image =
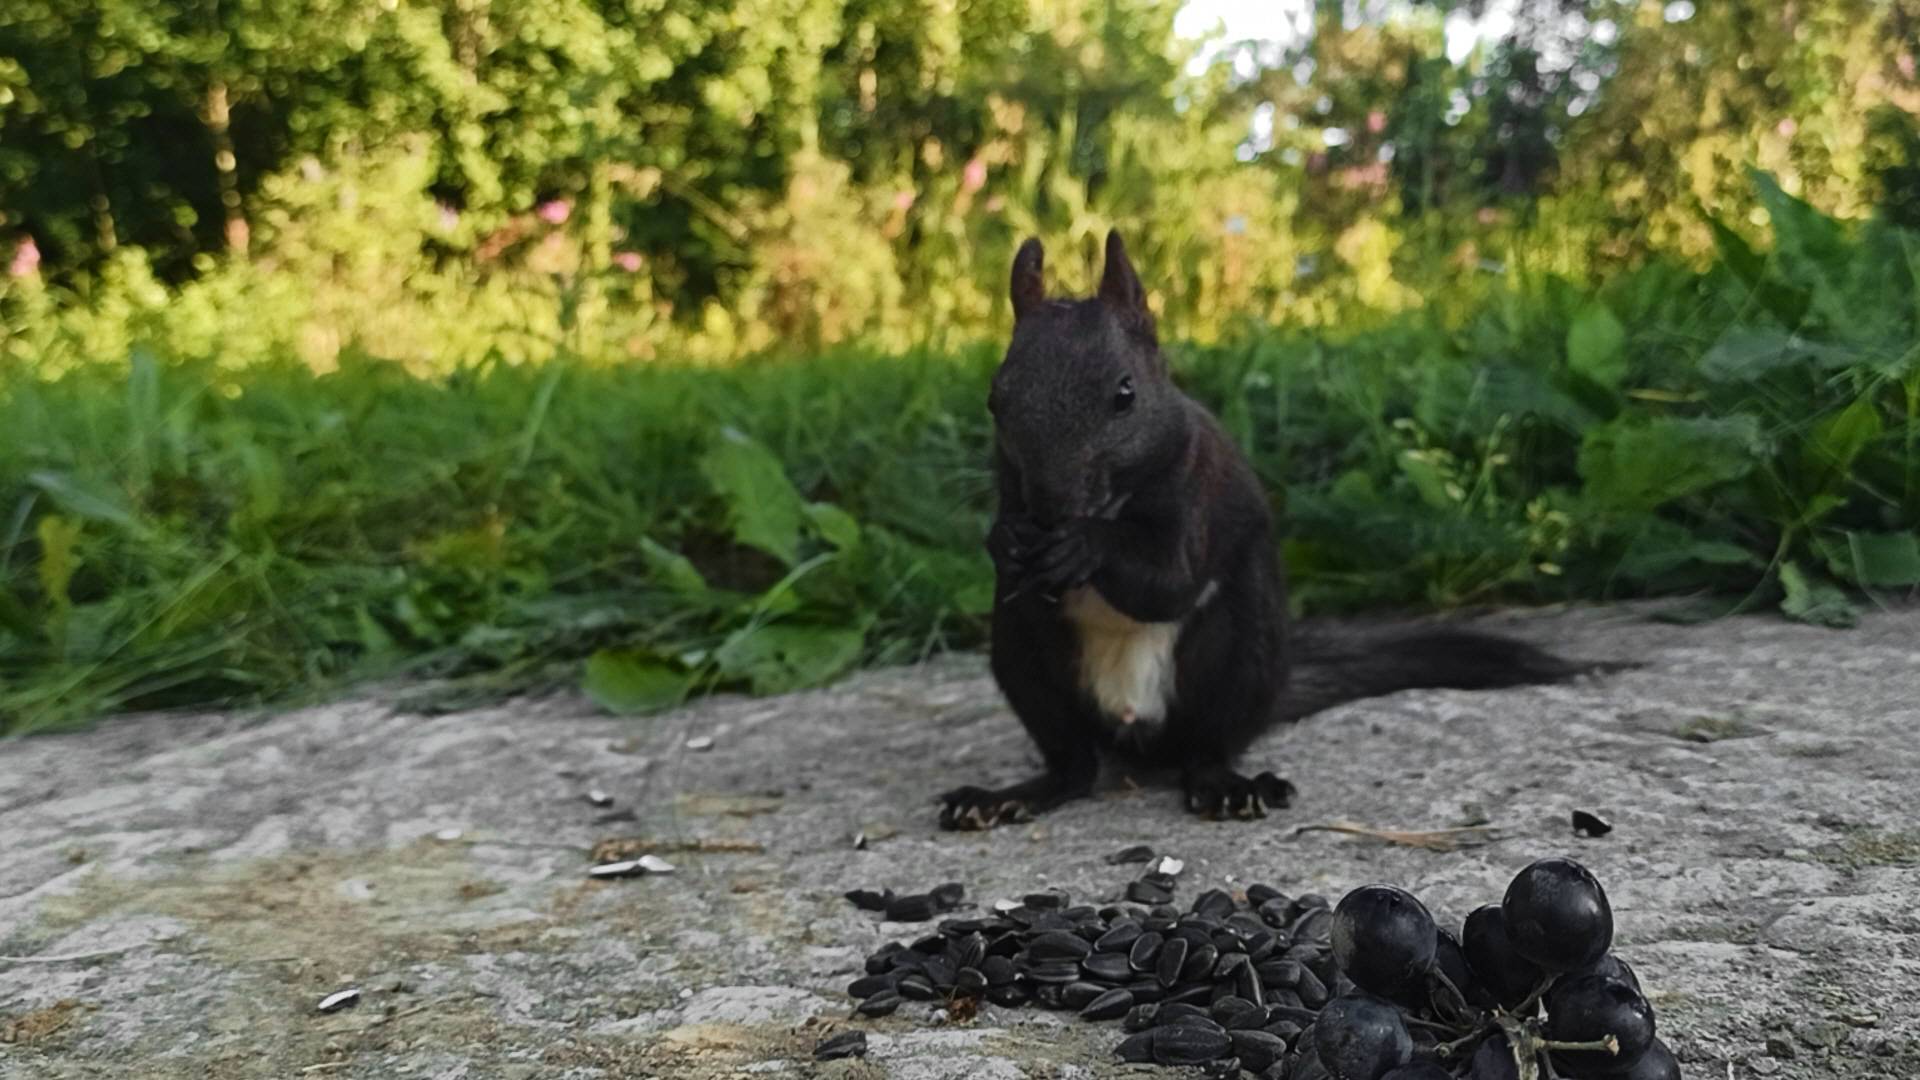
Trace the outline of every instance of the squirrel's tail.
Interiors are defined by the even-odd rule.
[[[1295,640],[1293,661],[1280,706],[1281,717],[1289,722],[1345,702],[1414,688],[1488,689],[1563,682],[1579,676],[1640,667],[1636,663],[1575,661],[1559,657],[1531,644],[1489,633],[1451,629],[1419,629],[1341,637],[1307,634]]]

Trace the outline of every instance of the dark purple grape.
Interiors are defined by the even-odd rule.
[[[1470,1060],[1468,1069],[1460,1080],[1518,1080],[1519,1073],[1509,1042],[1504,1034],[1494,1034],[1480,1044]]]
[[[1611,946],[1614,928],[1610,904],[1599,882],[1585,867],[1570,859],[1556,857],[1537,861],[1520,872],[1510,884],[1502,904],[1509,935],[1519,954],[1546,970],[1556,972],[1577,972],[1601,960]]]
[[[1391,1070],[1383,1075],[1379,1080],[1453,1080],[1451,1075],[1444,1067],[1432,1062],[1414,1062]]]
[[[1435,969],[1446,977],[1461,994],[1469,1005],[1478,1008],[1488,1008],[1494,1003],[1492,995],[1481,985],[1470,966],[1459,938],[1450,930],[1439,928],[1436,935]]]
[[[1677,1061],[1663,1042],[1656,1037],[1649,1047],[1625,1072],[1614,1074],[1608,1080],[1680,1080],[1681,1072]]]
[[[1388,1001],[1366,995],[1350,995],[1333,1000],[1324,1007],[1314,1025],[1314,1046],[1321,1062],[1335,1080],[1378,1080],[1388,1070],[1408,1062],[1413,1052],[1412,1042],[1398,1009]]]
[[[1469,915],[1463,927],[1462,946],[1466,960],[1481,986],[1501,1005],[1508,1008],[1517,1007],[1545,978],[1541,969],[1520,955],[1509,937],[1504,913],[1500,906],[1490,904],[1477,909]]]
[[[1553,1053],[1555,1062],[1575,1074],[1620,1072],[1644,1054],[1655,1038],[1655,1019],[1652,1008],[1641,994],[1625,982],[1595,973],[1560,978],[1545,998],[1549,1015],[1543,1031],[1549,1040],[1561,1042],[1589,1042],[1611,1035],[1619,1042],[1618,1055],[1602,1050],[1560,1050]]]
[[[1617,979],[1628,984],[1636,990],[1641,989],[1637,975],[1629,964],[1615,954],[1610,953],[1585,970],[1581,974],[1598,974]]]
[[[1335,910],[1332,928],[1332,947],[1340,968],[1359,988],[1383,997],[1404,1000],[1424,996],[1425,976],[1433,966],[1436,943],[1436,927],[1426,908],[1412,894],[1392,886],[1370,885],[1348,892]]]

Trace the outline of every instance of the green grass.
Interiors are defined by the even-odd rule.
[[[287,357],[111,357],[52,378],[0,373],[0,732],[50,729],[120,709],[295,699],[380,675],[431,677],[421,708],[577,680],[609,708],[646,710],[721,686],[767,692],[823,682],[853,667],[981,644],[991,575],[980,546],[989,508],[985,390],[995,347],[948,355],[879,355],[857,351],[720,369],[481,362],[429,380],[367,357],[320,376]],[[1710,598],[1713,613],[1777,602],[1793,617],[1844,626],[1862,602],[1908,593],[1920,580],[1920,239],[1885,226],[1843,228],[1772,190],[1776,249],[1762,257],[1727,234],[1721,262],[1705,274],[1654,264],[1587,295],[1555,279],[1519,280],[1464,320],[1413,314],[1346,336],[1252,329],[1231,345],[1170,348],[1179,379],[1220,414],[1273,490],[1301,606],[1312,611],[1682,594]]]

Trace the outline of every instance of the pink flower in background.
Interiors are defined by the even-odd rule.
[[[9,266],[9,275],[15,278],[25,278],[35,274],[41,262],[41,255],[35,241],[31,236],[26,236],[16,248]]]
[[[452,232],[458,227],[460,219],[459,210],[445,203],[437,203],[439,226],[443,232]]]
[[[1367,130],[1372,133],[1379,133],[1383,131],[1386,125],[1387,118],[1385,112],[1378,110],[1369,111],[1366,122]]]
[[[638,272],[642,264],[641,256],[637,252],[627,251],[621,251],[613,255],[612,261],[615,266],[627,272],[632,273]]]
[[[908,190],[904,190],[896,193],[893,199],[892,204],[895,210],[902,212],[910,210],[917,198],[914,192]]]
[[[1781,119],[1776,126],[1776,130],[1779,135],[1785,138],[1791,138],[1797,132],[1797,123],[1793,118],[1789,117]]]
[[[984,186],[987,178],[987,165],[979,156],[968,161],[963,170],[961,188],[963,192],[971,193],[977,191]]]
[[[997,213],[1003,209],[1005,204],[1004,198],[998,194],[990,197],[984,205],[987,212],[992,213]]]
[[[544,221],[553,225],[561,225],[569,219],[571,207],[570,203],[564,200],[555,199],[540,204],[536,209],[536,214]]]
[[[1915,57],[1910,51],[1899,55],[1896,60],[1896,66],[1904,78],[1911,79],[1915,77],[1916,65]]]

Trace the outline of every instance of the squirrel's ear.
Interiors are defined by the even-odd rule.
[[[1037,237],[1029,237],[1018,249],[1012,266],[1010,294],[1016,320],[1024,317],[1045,300],[1045,290],[1042,275],[1044,256],[1043,246]]]
[[[1145,292],[1129,259],[1118,231],[1109,231],[1106,243],[1104,267],[1098,297],[1125,320],[1151,334],[1153,330],[1153,319],[1146,303]]]

